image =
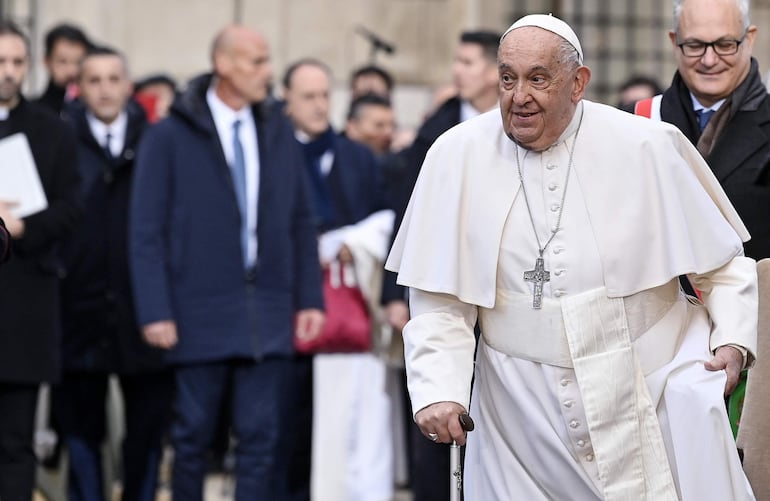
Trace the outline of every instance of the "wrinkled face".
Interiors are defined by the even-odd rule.
[[[47,56],[44,62],[53,82],[58,86],[63,88],[77,80],[80,69],[80,65],[87,51],[85,46],[80,43],[64,39],[56,41],[49,56]]]
[[[376,153],[381,155],[388,152],[392,141],[395,128],[395,118],[393,110],[390,107],[378,105],[366,105],[361,108],[358,117],[353,118],[348,121],[346,127],[346,135],[351,139],[362,143],[366,145]]]
[[[458,92],[460,98],[472,102],[488,94],[496,92],[497,88],[497,70],[495,61],[486,57],[481,45],[473,43],[461,43],[456,50],[454,62],[452,68],[453,82]]]
[[[81,65],[81,72],[79,80],[80,96],[88,109],[96,118],[107,124],[112,123],[124,108],[132,92],[132,84],[128,76],[123,60],[118,55],[94,55],[86,58]]]
[[[28,69],[28,56],[26,46],[23,39],[15,35],[10,34],[0,35],[0,106],[9,107],[13,107],[19,99],[22,84]]]
[[[247,103],[259,103],[267,98],[273,75],[270,61],[269,48],[265,38],[255,35],[241,37],[234,41],[233,45],[215,58],[216,71],[223,84],[241,100]]]
[[[522,27],[514,30],[507,35],[500,46],[499,57],[499,79],[501,91],[501,111],[504,129],[509,137],[523,147],[537,151],[545,149],[554,144],[569,123],[590,79],[590,70],[586,67],[572,68],[562,61],[559,49],[561,38],[551,32],[535,27]]]
[[[744,35],[740,12],[734,0],[687,0],[683,5],[679,21],[678,33],[669,33],[680,74],[689,89],[703,105],[709,106],[730,95],[745,78],[749,71],[752,49],[756,34],[756,27],[752,26],[746,31],[745,38],[734,55],[717,55],[712,47],[707,47],[705,53],[699,57],[686,57],[677,45],[684,42],[711,42],[728,39],[741,40]]]
[[[351,91],[351,101],[361,96],[368,94],[375,94],[386,98],[390,96],[390,93],[386,81],[378,75],[373,73],[366,73],[359,76],[352,82]]]
[[[325,70],[315,65],[307,64],[297,67],[291,78],[290,88],[285,89],[286,111],[295,128],[311,137],[316,137],[325,132],[329,126],[330,98],[330,78]]]

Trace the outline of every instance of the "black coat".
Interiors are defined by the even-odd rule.
[[[766,96],[756,111],[738,111],[725,126],[706,160],[751,234],[751,240],[745,243],[745,252],[747,256],[758,259],[770,256],[770,99]],[[695,145],[700,135],[689,92],[677,74],[672,86],[664,92],[661,104],[661,117],[663,121],[675,124]]]
[[[460,123],[461,100],[455,97],[448,100],[432,115],[421,126],[412,144],[400,152],[389,157],[384,161],[385,177],[388,194],[388,200],[392,203],[395,214],[393,239],[398,231],[423,162],[429,149],[438,137],[452,127]],[[404,287],[396,284],[397,275],[387,270],[383,279],[381,303],[385,304],[395,300],[402,300],[406,297]]]
[[[124,147],[120,156],[116,158],[109,156],[93,136],[88,123],[84,105],[77,100],[65,110],[75,129],[78,148],[78,166],[82,181],[83,220],[62,246],[62,260],[67,273],[61,284],[62,304],[63,364],[65,371],[86,371],[132,373],[160,369],[162,353],[143,342],[135,317],[128,265],[128,211],[133,175],[135,153],[146,124],[145,114],[137,103],[130,102],[127,108],[128,121]]]
[[[11,242],[11,238],[5,226],[4,222],[0,217],[0,264],[6,262],[10,257]]]
[[[65,110],[66,104],[65,102],[66,88],[58,86],[50,79],[45,91],[34,101],[38,104],[48,109],[57,115],[61,115]]]
[[[24,238],[13,240],[14,258],[0,268],[0,382],[33,383],[56,380],[59,376],[60,360],[58,317],[59,308],[58,291],[61,268],[57,253],[58,244],[76,225],[81,213],[78,200],[79,178],[77,173],[75,140],[72,130],[56,116],[38,105],[22,100],[10,113],[9,118],[4,122],[0,138],[20,131],[27,136],[48,203],[47,209],[24,218],[25,228]]]

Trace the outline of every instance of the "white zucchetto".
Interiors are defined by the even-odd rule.
[[[502,41],[510,32],[518,28],[531,26],[547,30],[559,36],[571,44],[576,50],[578,54],[580,64],[583,64],[583,54],[581,46],[577,36],[570,26],[565,22],[557,18],[550,14],[533,14],[522,17],[509,27],[503,34],[500,40]]]

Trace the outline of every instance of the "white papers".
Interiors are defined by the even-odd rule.
[[[0,200],[17,202],[16,206],[11,209],[13,215],[20,218],[38,212],[47,208],[48,204],[32,154],[26,136],[21,133],[17,133],[0,140]]]

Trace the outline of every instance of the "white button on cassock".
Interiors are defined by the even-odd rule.
[[[585,441],[581,439],[576,442],[576,444],[578,447],[582,447],[585,446]]]
[[[570,381],[571,380],[565,378],[561,379],[560,383],[562,387],[566,387],[570,382]]]
[[[559,186],[555,183],[550,183],[548,186],[549,191],[555,191],[558,187]]]
[[[550,208],[551,211],[555,213],[556,211],[557,213],[560,207],[559,204],[552,204]]]
[[[580,422],[574,419],[569,422],[569,426],[573,429],[577,429],[580,425]]]
[[[574,405],[574,401],[572,400],[565,400],[563,404],[565,407],[570,408]]]
[[[557,165],[550,163],[551,164],[547,164],[546,168],[549,170],[553,170],[553,169],[557,168]]]
[[[589,454],[585,456],[585,460],[588,462],[592,462],[594,460],[594,456],[593,454]]]

